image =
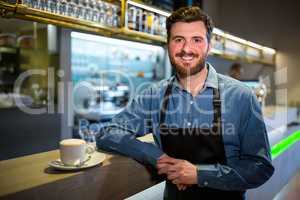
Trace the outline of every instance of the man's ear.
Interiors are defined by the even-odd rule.
[[[165,45],[165,47],[169,53],[169,43],[168,41]]]
[[[212,45],[211,40],[208,45],[207,53],[209,53],[212,47]]]

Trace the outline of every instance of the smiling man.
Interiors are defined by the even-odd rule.
[[[210,41],[213,27],[210,18],[198,7],[185,7],[176,11],[167,19],[168,47],[170,61],[176,72],[176,75],[149,88],[135,98],[127,108],[113,119],[111,124],[104,129],[97,137],[98,149],[111,150],[131,157],[145,164],[150,164],[156,168],[159,174],[166,175],[166,186],[163,199],[171,200],[208,199],[227,198],[233,200],[244,200],[246,189],[258,187],[264,183],[272,176],[274,169],[271,163],[270,149],[268,139],[259,104],[249,88],[245,86],[240,82],[228,77],[218,74],[212,66],[206,61],[211,45]],[[135,138],[152,132],[156,144],[141,142]]]

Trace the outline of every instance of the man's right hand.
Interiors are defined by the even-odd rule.
[[[183,184],[176,184],[176,185],[179,191],[180,190],[181,191],[182,189],[182,191],[186,189],[188,186],[189,185]],[[163,154],[159,159],[159,160],[163,158],[171,158],[171,157],[165,154]],[[158,170],[158,165],[157,168]]]
[[[189,185],[180,184],[175,185],[177,186],[178,190],[179,190],[182,191],[180,190],[184,191],[188,186]]]

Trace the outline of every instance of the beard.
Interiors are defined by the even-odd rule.
[[[176,73],[182,78],[186,78],[186,77],[194,75],[198,73],[205,67],[205,63],[208,55],[208,53],[207,53],[202,56],[198,55],[200,54],[188,53],[187,53],[183,51],[174,55],[176,56],[174,57],[170,56],[170,61],[173,67],[175,67]],[[192,59],[198,59],[196,63],[192,67],[192,64],[190,63],[180,63],[174,59],[177,57],[179,58],[185,56],[191,56],[195,57]]]

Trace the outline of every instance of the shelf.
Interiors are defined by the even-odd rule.
[[[16,18],[38,22],[47,24],[51,24],[68,28],[97,34],[105,36],[152,44],[165,45],[167,41],[166,37],[128,29],[126,25],[127,4],[151,11],[162,16],[169,16],[170,13],[163,11],[153,7],[142,4],[129,0],[121,0],[121,12],[120,21],[121,27],[111,27],[98,23],[77,18],[53,13],[28,7],[26,5],[18,3],[14,4],[10,4],[3,0],[0,0],[0,9],[2,16],[9,18]],[[275,65],[275,61],[276,51],[267,47],[262,46],[232,35],[216,28],[213,30],[213,35],[219,38],[217,45],[221,45],[222,49],[212,47],[210,55],[215,55],[226,59],[249,62],[252,63],[260,63],[268,65]],[[236,55],[232,55],[226,52],[230,46],[226,48],[226,41],[231,42],[233,46],[242,45],[243,49],[243,55],[240,55],[241,52],[236,52]],[[257,50],[260,55],[256,58],[249,58],[251,52],[247,52],[247,48]]]
[[[228,60],[237,61],[243,61],[249,63],[258,63],[266,65],[274,65],[274,62],[269,62],[257,59],[252,59],[239,56],[235,56],[222,53],[218,52],[211,51],[209,54],[215,56]]]
[[[166,43],[166,39],[163,37],[146,33],[130,30],[124,27],[121,28],[117,27],[111,27],[107,26],[97,23],[85,20],[49,12],[28,7],[22,4],[15,4],[17,5],[8,4],[0,0],[0,8],[5,9],[4,16],[8,18],[16,18],[21,19],[38,22],[40,23],[51,24],[73,29],[85,31],[94,33],[106,36],[120,38],[142,42],[149,43],[158,43],[156,44]]]
[[[121,29],[121,34],[125,35],[126,37],[133,38],[138,41],[149,42],[147,43],[151,42],[165,44],[167,41],[168,40],[164,37],[141,32],[132,30],[130,30],[124,27],[124,28]]]
[[[115,34],[120,33],[120,29],[116,28],[102,25],[98,23],[88,21],[80,19],[53,13],[32,8],[19,4],[16,9],[16,11],[14,15],[16,18],[24,19],[34,21],[61,26],[68,28],[76,29],[81,30],[93,32],[105,35],[111,35]]]
[[[5,53],[16,54],[17,53],[17,49],[12,47],[10,47],[0,46],[0,53]]]

